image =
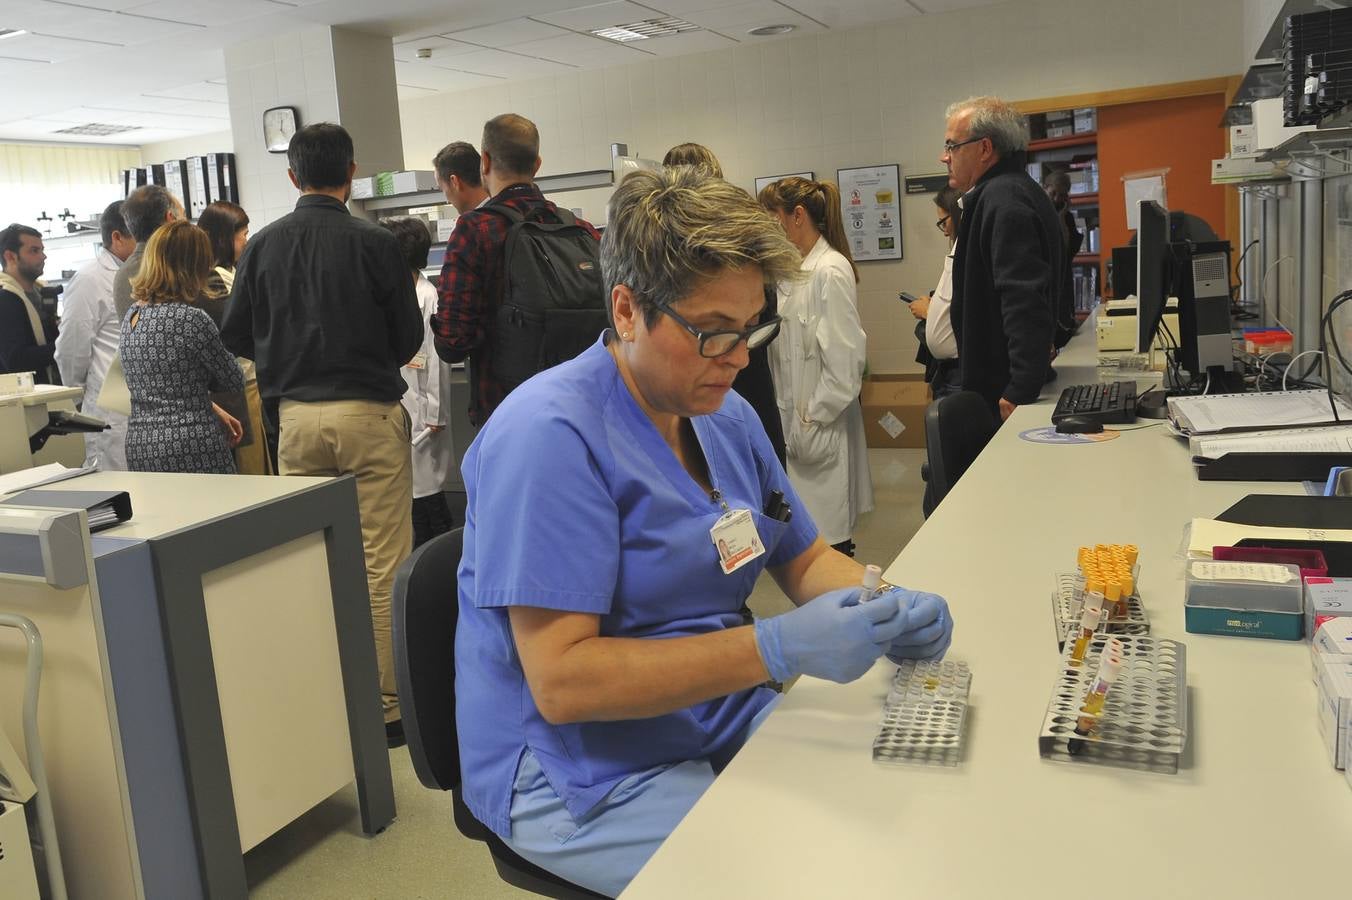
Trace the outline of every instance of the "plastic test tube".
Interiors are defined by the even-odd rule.
[[[1076,734],[1086,736],[1091,732],[1101,713],[1108,694],[1123,664],[1121,642],[1114,640],[1105,649],[1101,658],[1099,668],[1093,685],[1087,694],[1080,710],[1083,714],[1077,719]]]
[[[1091,594],[1086,600],[1081,619],[1081,633],[1076,639],[1071,656],[1072,662],[1078,665],[1083,659],[1090,640],[1101,622],[1102,614],[1102,607],[1095,604],[1094,595]],[[1097,602],[1102,603],[1101,596]]]
[[[1114,577],[1110,577],[1107,581],[1105,587],[1105,604],[1104,608],[1107,613],[1106,618],[1126,617],[1126,603],[1122,598],[1122,584]]]
[[[866,566],[858,597],[858,603],[864,603],[871,599],[874,593],[881,584],[882,576],[882,571],[879,566],[870,564]]]

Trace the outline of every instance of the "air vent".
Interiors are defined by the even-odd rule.
[[[596,36],[621,43],[659,37],[669,36],[681,33],[700,30],[700,26],[675,17],[662,17],[629,24],[591,30],[590,33]]]
[[[102,123],[90,123],[54,131],[53,134],[62,134],[96,136],[105,136],[138,130],[141,126],[127,125],[118,125]]]
[[[1193,275],[1195,280],[1216,280],[1226,278],[1226,256],[1222,254],[1208,254],[1203,256],[1197,256],[1193,258]]]

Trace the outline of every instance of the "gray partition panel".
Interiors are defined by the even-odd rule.
[[[169,681],[179,725],[178,737],[185,766],[192,829],[199,856],[202,890],[206,897],[243,897],[247,892],[203,594],[203,574],[320,530],[324,530],[340,659],[364,832],[372,835],[386,828],[396,813],[385,739],[354,478],[345,477],[150,541],[155,575],[159,584]]]
[[[169,689],[164,640],[150,548],[144,541],[95,557],[101,609],[135,831],[135,843],[146,897],[194,900],[203,896],[190,818],[186,777]]]

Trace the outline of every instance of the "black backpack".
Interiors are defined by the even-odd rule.
[[[506,205],[490,204],[481,208],[502,215],[510,222],[504,249],[504,292],[493,321],[491,367],[493,377],[508,393],[536,373],[573,358],[595,342],[608,323],[597,239],[566,210],[532,209],[528,215]],[[560,221],[542,220],[540,214]]]

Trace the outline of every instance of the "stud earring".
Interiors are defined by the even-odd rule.
[[[621,338],[626,341],[630,339],[630,332],[626,331],[621,333]]]

